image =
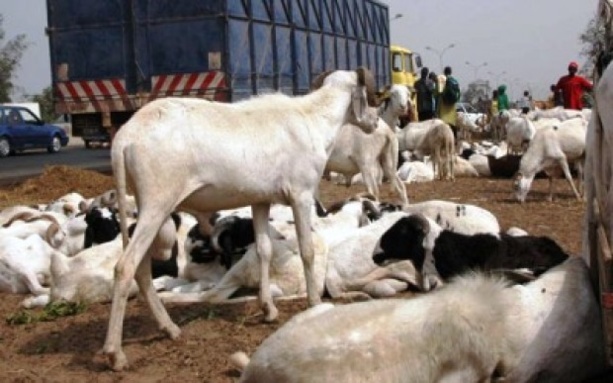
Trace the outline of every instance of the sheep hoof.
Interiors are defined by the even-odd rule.
[[[111,369],[115,371],[122,371],[128,367],[128,361],[125,355],[122,350],[116,351],[111,351],[103,350],[103,354],[107,356]]]
[[[173,323],[172,326],[170,326],[160,329],[163,331],[167,334],[169,338],[173,340],[177,340],[179,337],[181,333],[181,329]]]
[[[265,313],[264,320],[266,322],[272,322],[276,320],[278,316],[278,309],[273,305],[264,305],[263,307],[264,315]]]

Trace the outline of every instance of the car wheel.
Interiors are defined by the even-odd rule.
[[[61,142],[59,137],[58,136],[54,136],[52,139],[51,145],[48,148],[48,152],[51,153],[56,153],[60,151],[61,147]]]
[[[0,137],[0,158],[7,157],[11,152],[10,142],[9,141],[6,137],[2,137],[1,139]]]
[[[85,142],[85,146],[87,149],[91,149],[92,147],[91,141],[87,140],[83,141]]]

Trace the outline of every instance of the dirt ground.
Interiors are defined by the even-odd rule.
[[[305,301],[279,302],[280,317],[278,323],[265,324],[255,303],[218,306],[206,304],[182,305],[178,304],[168,305],[169,313],[183,331],[179,340],[171,341],[158,332],[144,304],[137,299],[129,301],[124,328],[124,349],[131,363],[130,368],[123,372],[112,372],[107,368],[106,361],[99,353],[104,341],[110,304],[93,304],[77,315],[19,325],[9,324],[7,319],[20,313],[19,303],[25,296],[0,293],[0,382],[116,382],[236,382],[239,374],[227,363],[227,357],[235,351],[242,350],[251,353],[264,339],[292,316],[307,307]],[[556,196],[554,202],[545,201],[549,184],[544,180],[536,180],[524,206],[514,202],[511,192],[511,181],[507,179],[461,179],[454,182],[437,182],[407,185],[411,203],[432,199],[442,199],[478,205],[488,209],[497,216],[503,229],[518,225],[532,234],[550,236],[572,255],[580,254],[584,204],[575,200],[568,186],[561,180],[556,181]],[[41,177],[0,191],[0,208],[19,203],[38,203],[47,202],[70,191],[77,191],[88,197],[96,195],[112,187],[112,178],[96,173],[63,167],[49,168]],[[347,188],[322,181],[321,196],[325,205],[362,191],[361,185]],[[393,201],[394,197],[389,191],[388,185],[383,186],[382,200]],[[33,310],[32,315],[39,315],[42,310]],[[601,380],[611,382],[613,378]]]

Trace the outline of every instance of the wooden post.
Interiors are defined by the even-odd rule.
[[[606,355],[609,366],[613,366],[613,287],[611,279],[611,269],[613,257],[608,239],[606,227],[600,216],[602,208],[596,197],[593,201],[593,210],[596,229],[595,247],[597,251],[597,262],[596,266],[598,269],[602,322],[605,339]]]

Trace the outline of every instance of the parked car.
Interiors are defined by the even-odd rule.
[[[463,112],[472,123],[477,124],[477,120],[482,117],[484,116],[484,114],[477,111],[477,109],[472,105],[468,103],[464,103],[460,102],[456,104],[456,111],[459,112]]]
[[[50,153],[55,153],[68,144],[69,138],[65,131],[61,128],[52,124],[48,124],[41,120],[31,111],[25,107],[7,106],[0,106],[0,158],[19,152],[32,149],[46,149]]]

